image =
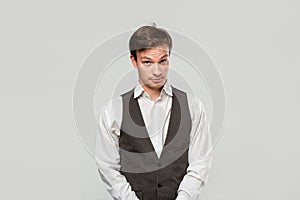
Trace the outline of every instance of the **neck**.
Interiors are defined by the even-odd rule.
[[[153,101],[155,101],[160,95],[161,89],[157,90],[153,90],[151,89],[149,90],[148,88],[148,90],[144,88],[144,89],[150,96]]]
[[[162,87],[158,89],[152,89],[147,87],[143,84],[141,84],[145,92],[147,92],[150,96],[153,101],[155,101],[160,95],[161,91],[163,87]]]

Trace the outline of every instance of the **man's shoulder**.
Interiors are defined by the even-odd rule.
[[[125,92],[121,93],[120,97],[125,97],[123,96],[129,95],[133,93],[135,88],[133,88]]]
[[[123,91],[119,93],[106,103],[104,107],[111,107],[112,105],[119,104],[121,101],[122,103],[122,98],[127,95],[133,92],[134,90],[134,88],[130,89],[126,91]]]
[[[187,91],[176,86],[171,85],[172,89],[172,93],[173,92],[180,95],[185,95],[187,99],[188,104],[191,111],[194,109],[204,109],[204,107],[202,101],[196,96],[191,92]]]
[[[201,104],[202,104],[201,100],[192,93],[190,92],[188,92],[180,88],[176,87],[172,85],[171,88],[172,86],[172,91],[175,92],[179,93],[180,94],[185,94],[187,97],[188,101],[194,104],[194,103]]]
[[[193,104],[197,104],[202,105],[202,100],[201,102],[200,98],[196,97],[194,94],[190,93],[186,93],[188,101],[192,103]]]
[[[188,93],[183,90],[176,87],[172,85],[171,84],[172,92],[176,92],[181,94],[185,94]]]
[[[113,98],[106,103],[102,106],[102,112],[111,113],[115,112],[121,108],[122,108],[122,98],[121,96],[117,96]]]

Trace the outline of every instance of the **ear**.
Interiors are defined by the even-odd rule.
[[[132,63],[135,68],[137,68],[137,62],[132,54],[131,56],[130,54],[130,58]]]

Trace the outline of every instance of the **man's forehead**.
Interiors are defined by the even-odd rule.
[[[139,55],[142,57],[164,57],[169,56],[169,48],[164,46],[158,46],[160,47],[149,48],[141,50],[138,51]]]

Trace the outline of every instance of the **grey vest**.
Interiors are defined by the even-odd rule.
[[[175,200],[177,196],[177,191],[180,183],[185,175],[188,164],[188,150],[190,141],[191,119],[187,101],[186,93],[172,87],[173,95],[170,118],[166,140],[160,158],[157,155],[149,137],[141,112],[137,99],[133,99],[134,89],[122,95],[123,105],[123,112],[120,136],[119,141],[119,148],[121,168],[120,171],[126,178],[140,200]]]

